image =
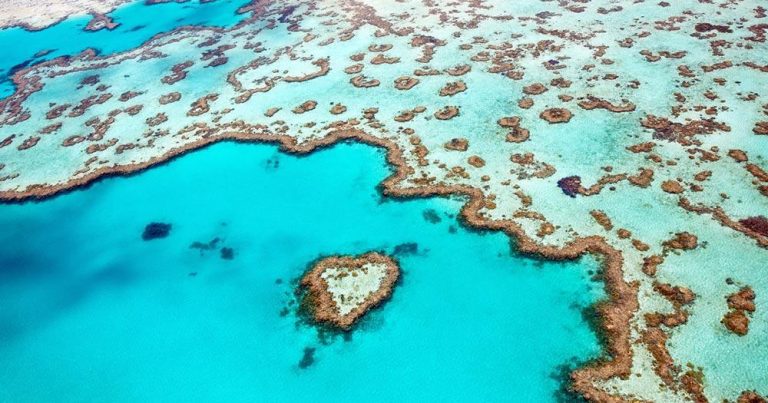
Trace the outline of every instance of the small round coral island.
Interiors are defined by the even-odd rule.
[[[350,330],[356,321],[360,319],[367,312],[389,298],[399,277],[400,271],[397,261],[391,257],[377,252],[371,252],[357,256],[332,256],[318,260],[302,278],[300,282],[300,289],[304,292],[302,305],[308,312],[315,322],[346,330]]]

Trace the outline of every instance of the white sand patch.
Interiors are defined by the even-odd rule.
[[[359,306],[370,296],[379,290],[382,284],[382,280],[386,277],[387,270],[385,264],[377,263],[366,263],[360,268],[336,267],[328,268],[322,273],[321,278],[328,284],[327,289],[338,309],[341,316],[345,316]]]
[[[92,13],[107,13],[129,0],[37,0],[33,1],[27,0],[0,0],[0,28],[21,25],[25,25],[33,29],[42,29],[70,16],[77,16]]]

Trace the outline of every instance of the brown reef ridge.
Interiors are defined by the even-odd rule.
[[[300,286],[305,292],[304,299],[302,303],[303,308],[307,309],[315,322],[330,325],[345,330],[350,330],[354,324],[367,312],[389,298],[399,277],[400,271],[397,261],[386,255],[374,251],[360,256],[331,256],[317,261],[301,279]],[[386,275],[381,281],[379,288],[347,314],[341,314],[338,307],[334,301],[323,274],[330,268],[341,268],[345,270],[342,275],[357,276],[358,272],[364,271],[367,264],[379,264],[385,267]]]

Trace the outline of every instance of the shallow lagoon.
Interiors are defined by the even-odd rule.
[[[303,157],[281,154],[274,146],[225,143],[197,152],[130,178],[113,178],[45,202],[0,206],[0,366],[0,401],[125,401],[148,400],[296,401],[310,399],[325,401],[459,400],[464,401],[552,401],[562,385],[560,366],[598,356],[598,341],[581,314],[584,308],[603,295],[601,283],[588,280],[597,263],[589,258],[567,263],[543,262],[515,256],[504,234],[470,232],[455,220],[462,201],[442,199],[408,200],[382,199],[375,186],[389,173],[381,150],[361,145],[341,145]],[[404,273],[391,301],[365,318],[349,337],[319,337],[317,329],[300,322],[291,303],[294,284],[310,262],[322,255],[382,250],[391,253],[403,243],[417,243],[419,252],[398,254]],[[168,238],[149,241],[140,239],[145,225],[156,220],[174,225]],[[217,248],[209,251],[189,248],[194,241],[206,243],[219,237]],[[306,347],[316,349],[306,368],[299,367]],[[234,260],[221,259],[220,247],[234,248]]]
[[[0,30],[0,43],[7,45],[3,47],[3,57],[0,62],[0,99],[13,94],[14,87],[8,76],[26,64],[33,64],[65,55],[75,55],[88,48],[95,48],[101,56],[136,48],[155,35],[173,30],[178,27],[188,25],[230,27],[249,15],[237,15],[236,10],[248,2],[244,0],[220,0],[205,3],[196,0],[184,3],[171,2],[145,6],[143,1],[136,1],[121,7],[108,14],[119,26],[112,30],[103,29],[95,32],[89,32],[84,30],[91,18],[90,16],[72,17],[43,30],[31,32],[19,27]],[[36,58],[35,53],[47,50],[51,52]],[[26,46],[10,46],[19,43]]]

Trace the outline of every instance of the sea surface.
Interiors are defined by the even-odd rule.
[[[573,262],[547,262],[519,256],[505,234],[476,232],[463,227],[455,216],[463,200],[438,198],[407,200],[383,198],[376,187],[390,172],[382,150],[358,144],[343,144],[302,157],[283,154],[273,145],[220,143],[133,176],[107,179],[88,187],[41,202],[0,205],[0,402],[245,401],[279,402],[304,401],[353,402],[432,401],[560,401],[571,398],[561,390],[569,368],[600,355],[601,348],[589,322],[588,306],[603,297],[602,284],[591,279],[599,264],[588,256]],[[358,254],[374,250],[396,255],[404,273],[389,302],[371,312],[349,335],[322,332],[296,314],[295,283],[315,258],[333,254]],[[151,222],[172,224],[166,238],[142,240],[144,227]],[[222,259],[221,248],[233,248],[234,259]]]

